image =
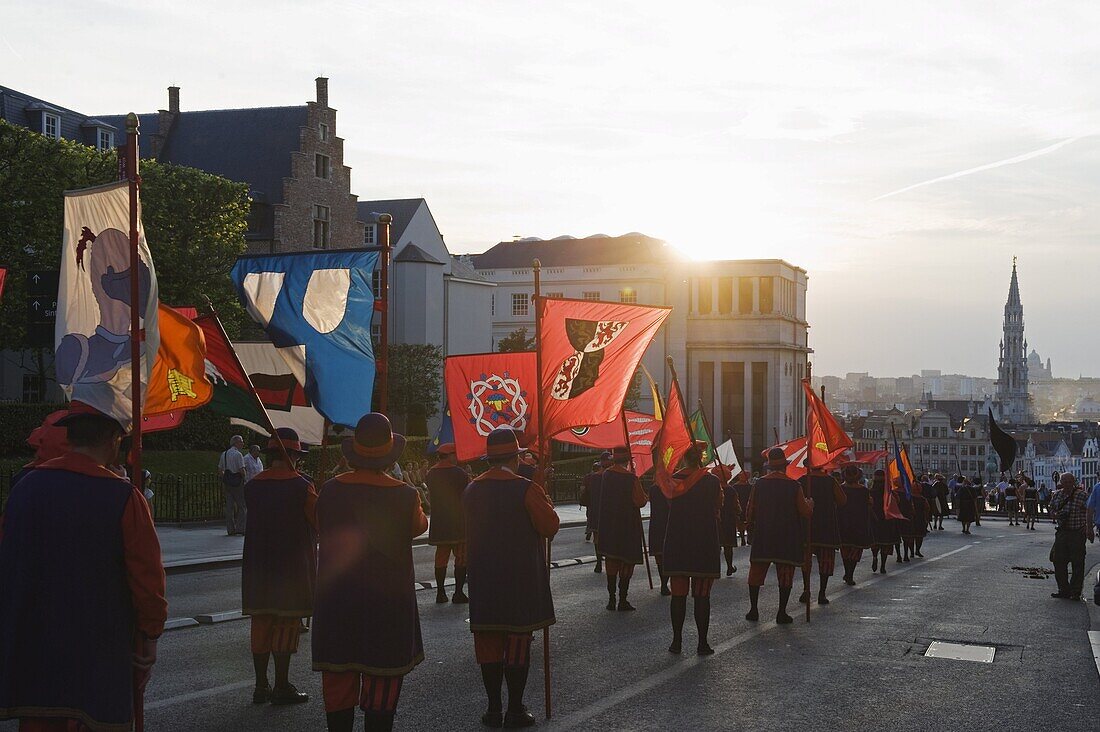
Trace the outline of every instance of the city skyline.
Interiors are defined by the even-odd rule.
[[[995,15],[951,6],[914,8],[893,3],[840,11],[811,6],[749,9],[702,3],[688,13],[668,14],[655,4],[556,4],[552,9],[488,2],[417,7],[329,2],[309,6],[198,2],[176,8],[132,2],[103,3],[89,21],[88,5],[57,0],[5,9],[0,56],[6,60],[3,83],[92,114],[162,108],[167,85],[179,85],[183,110],[298,104],[316,75],[329,76],[355,192],[362,198],[426,197],[452,252],[478,252],[517,236],[640,232],[663,239],[697,258],[782,258],[809,271],[808,308],[815,373],[904,373],[925,367],[984,376],[996,373],[1001,314],[1013,255],[1020,256],[1020,283],[1029,340],[1064,376],[1095,375],[1100,343],[1078,338],[1072,313],[1087,310],[1090,278],[1100,258],[1088,245],[1097,225],[1099,182],[1091,173],[1100,152],[1090,33],[1100,11],[1087,3],[1066,4],[1059,14],[1035,15],[1026,3],[1005,3]],[[108,33],[127,44],[97,44],[91,64],[87,34]],[[245,28],[268,39],[262,46],[241,46]],[[147,29],[171,27],[173,42]]]

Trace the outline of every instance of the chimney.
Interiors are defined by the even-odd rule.
[[[316,77],[316,101],[320,107],[328,108],[328,78],[324,77]]]
[[[179,100],[179,96],[180,88],[176,86],[170,86],[168,89],[168,96],[169,100],[168,111],[173,114],[179,114],[180,109]]]

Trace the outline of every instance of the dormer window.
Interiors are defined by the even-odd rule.
[[[42,119],[42,134],[48,138],[55,140],[60,139],[60,116],[55,114],[44,112]]]
[[[114,148],[114,133],[109,130],[99,129],[97,132],[97,149],[102,152],[108,151]]]
[[[366,224],[364,228],[364,245],[370,246],[375,244],[375,224]]]

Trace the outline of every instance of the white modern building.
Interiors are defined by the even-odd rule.
[[[543,295],[581,299],[669,306],[674,309],[642,361],[666,395],[670,381],[665,359],[672,356],[690,412],[702,401],[718,439],[730,433],[740,457],[760,465],[759,453],[779,440],[788,440],[804,432],[805,402],[800,382],[808,371],[808,325],[806,319],[807,271],[779,259],[703,261],[686,260],[661,241],[635,232],[621,236],[560,237],[551,240],[529,239],[500,243],[471,259],[479,275],[496,285],[489,308],[493,347],[521,327],[534,334],[532,261],[540,260]],[[647,388],[642,390],[640,409],[648,412],[654,407]]]

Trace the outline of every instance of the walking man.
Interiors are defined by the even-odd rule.
[[[464,590],[467,572],[466,543],[466,529],[462,511],[462,495],[469,481],[466,472],[457,464],[456,449],[454,443],[447,443],[439,446],[437,453],[438,462],[427,472],[426,480],[431,508],[428,543],[436,547],[435,556],[435,577],[437,593],[436,603],[446,603],[448,598],[444,587],[450,555],[454,555],[455,590],[452,599],[457,605],[469,602]]]
[[[843,581],[849,585],[855,585],[854,572],[862,557],[863,551],[872,546],[871,525],[872,506],[870,493],[864,484],[862,471],[856,464],[847,464],[842,470],[842,486],[846,500],[837,506],[837,519],[840,542],[840,552],[845,571]]]
[[[671,596],[671,591],[668,584],[669,580],[664,571],[663,555],[664,551],[664,542],[667,531],[668,501],[660,487],[650,493],[649,544],[649,551],[656,564],[661,584],[660,596]]]
[[[242,613],[251,617],[251,648],[256,679],[252,703],[281,705],[302,703],[309,700],[308,695],[297,690],[288,678],[291,656],[297,652],[301,619],[312,616],[315,572],[316,491],[312,483],[298,471],[299,462],[306,454],[294,429],[280,427],[268,442],[267,455],[271,468],[257,475],[244,486],[245,500],[251,516],[245,536],[242,565]],[[268,661],[274,656],[275,682],[272,688],[268,681]]]
[[[470,596],[470,628],[474,635],[475,654],[489,702],[481,723],[489,727],[523,728],[535,724],[535,720],[522,701],[529,673],[532,633],[555,623],[546,554],[546,541],[556,535],[560,521],[544,488],[519,475],[519,447],[514,430],[498,427],[487,436],[486,457],[490,467],[467,487],[462,499],[467,528]],[[501,684],[506,683],[508,690],[508,709],[504,713]]]
[[[607,611],[632,611],[636,609],[627,600],[630,581],[636,566],[642,563],[642,527],[640,510],[649,501],[639,480],[630,469],[631,455],[629,446],[614,447],[612,454],[613,465],[602,473],[600,495],[599,528],[600,548],[605,557],[608,597]],[[618,591],[618,600],[616,604],[616,582]]]
[[[241,449],[245,444],[242,436],[236,435],[231,438],[229,448],[219,457],[218,472],[225,495],[225,520],[228,535],[245,535],[247,510],[244,498],[245,470],[245,457]]]
[[[841,545],[837,515],[838,507],[843,506],[847,499],[845,492],[834,478],[821,468],[810,468],[807,473],[800,481],[803,493],[813,500],[814,509],[811,519],[810,541],[813,556],[817,558],[819,571],[819,582],[818,605],[829,605],[826,593],[828,582],[834,571],[836,552]],[[800,599],[800,603],[806,603],[809,598],[807,587]]]
[[[364,711],[366,731],[392,729],[404,676],[424,659],[415,587],[412,540],[428,528],[417,489],[387,474],[405,448],[406,437],[393,433],[387,416],[371,412],[360,419],[352,436],[342,441],[342,452],[353,470],[327,481],[316,501],[320,550],[313,630],[313,669],[322,672],[322,688],[329,732],[350,732],[354,726],[356,705]]]
[[[738,542],[738,528],[741,523],[741,515],[742,511],[735,485],[726,479],[729,475],[729,469],[721,466],[714,469],[721,479],[724,494],[719,527],[721,545],[726,566],[725,574],[728,578],[738,570],[733,562],[733,552]],[[742,471],[738,477],[746,474]]]
[[[702,466],[702,457],[708,446],[706,442],[696,440],[683,457],[685,470],[676,475],[678,481],[671,491],[664,492],[669,506],[664,547],[664,573],[670,577],[672,599],[670,605],[673,639],[668,651],[675,654],[681,653],[683,628],[686,617],[687,596],[690,589],[693,600],[694,617],[698,635],[697,654],[703,656],[715,653],[708,643],[710,615],[710,594],[714,582],[720,575],[720,548],[718,525],[723,497],[720,480]]]
[[[893,553],[895,544],[898,540],[898,530],[896,521],[886,519],[885,511],[886,489],[885,471],[877,469],[873,474],[870,492],[872,511],[872,572],[877,571],[882,574],[886,574],[887,568],[887,558]]]
[[[1066,472],[1060,475],[1057,490],[1051,500],[1050,509],[1057,526],[1053,554],[1053,560],[1058,590],[1051,597],[1063,599],[1080,600],[1084,581],[1085,539],[1095,540],[1094,527],[1089,519],[1084,490],[1078,485],[1074,474]],[[1072,576],[1067,575],[1072,564]]]
[[[118,421],[76,400],[56,425],[66,428],[70,452],[36,466],[13,486],[0,527],[0,720],[20,718],[20,729],[63,732],[92,729],[129,730],[133,722],[135,694],[141,695],[156,659],[156,648],[166,620],[165,579],[160,547],[148,506],[140,490],[106,468],[116,462],[124,430]]]
[[[747,519],[753,538],[751,546],[748,584],[751,607],[745,618],[753,623],[759,619],[758,604],[760,589],[764,584],[770,565],[775,564],[779,594],[779,605],[776,617],[777,624],[788,624],[794,621],[786,611],[793,584],[795,570],[805,562],[802,521],[811,519],[814,506],[813,499],[805,496],[799,483],[786,475],[788,461],[782,449],[777,447],[768,450],[767,473],[756,482],[750,497]]]
[[[599,526],[602,503],[601,497],[603,472],[612,466],[611,452],[605,451],[601,456],[598,467],[592,472],[585,476],[585,489],[587,493],[588,507],[587,521],[592,528],[592,537],[596,555],[596,561],[593,573],[601,573],[603,569],[603,554],[600,544]]]

